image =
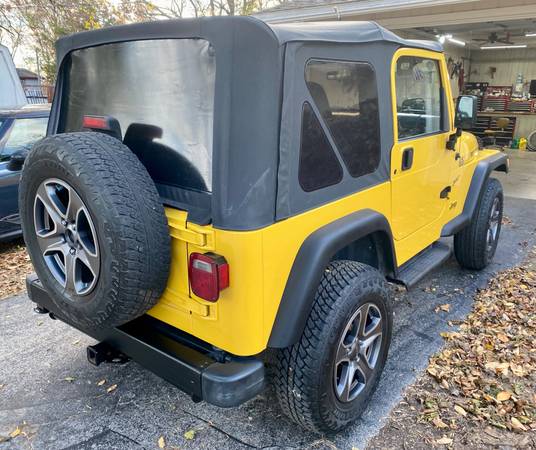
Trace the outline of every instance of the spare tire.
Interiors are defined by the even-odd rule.
[[[62,316],[74,325],[87,330],[109,328],[123,324],[143,314],[156,303],[166,287],[170,264],[170,238],[164,209],[152,179],[136,156],[120,141],[108,135],[92,132],[79,132],[49,136],[35,145],[25,162],[20,182],[19,192],[22,226],[27,249],[37,274]]]

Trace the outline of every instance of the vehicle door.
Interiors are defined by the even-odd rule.
[[[417,49],[400,49],[395,54],[392,66],[392,95],[394,119],[394,144],[391,155],[392,209],[392,223],[394,239],[401,240],[419,231],[440,218],[448,206],[448,199],[452,186],[452,179],[455,174],[455,152],[447,148],[447,144],[453,132],[452,109],[447,68],[441,53]]]
[[[21,165],[15,165],[11,163],[11,158],[14,153],[20,150],[25,151],[29,151],[34,143],[45,136],[48,119],[47,117],[37,117],[39,118],[7,119],[0,125],[0,235],[16,231],[20,226],[20,222],[18,206],[18,186],[20,175]]]

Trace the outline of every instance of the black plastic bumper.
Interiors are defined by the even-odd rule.
[[[263,362],[253,357],[249,358],[230,357],[219,352],[212,352],[207,344],[160,321],[146,315],[119,327],[106,330],[89,331],[76,327],[86,334],[124,354],[193,397],[221,407],[231,407],[236,406],[254,397],[263,390],[265,383],[265,371]],[[31,300],[41,308],[48,310],[56,318],[74,327],[61,313],[57,308],[35,274],[27,276],[26,282],[28,294]],[[216,359],[224,361],[219,363]]]

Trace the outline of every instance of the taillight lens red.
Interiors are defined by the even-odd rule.
[[[229,266],[224,257],[211,253],[191,253],[189,263],[189,280],[192,291],[195,295],[208,301],[214,302],[218,300],[220,291],[229,286]]]
[[[93,116],[85,115],[83,118],[83,127],[89,129],[109,130],[111,129],[108,117],[98,116]]]

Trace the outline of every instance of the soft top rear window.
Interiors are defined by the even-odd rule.
[[[215,56],[213,48],[208,41],[201,39],[163,39],[122,42],[104,45],[73,51],[67,69],[59,132],[81,131],[83,115],[112,116],[120,122],[123,142],[137,155],[157,184],[207,192],[212,191],[212,153],[215,74]]]

